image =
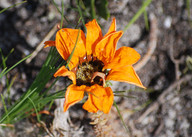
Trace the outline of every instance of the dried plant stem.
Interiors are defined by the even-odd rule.
[[[98,111],[97,113],[93,113],[91,114],[91,118],[93,122],[90,122],[90,124],[94,125],[94,130],[97,137],[109,137],[107,136],[112,137],[116,135],[114,134],[112,129],[111,131],[111,126],[107,123],[109,119],[109,116],[108,115],[103,113],[104,112]]]
[[[187,82],[191,80],[192,79],[192,75],[185,75],[185,76],[181,78],[181,79],[177,81],[177,80],[173,83],[165,90],[162,92],[162,93],[155,102],[152,103],[144,112],[137,120],[138,123],[142,122],[143,119],[149,114],[153,111],[157,110],[161,104],[163,104],[166,100],[165,101],[165,96],[176,88],[179,83],[180,86],[183,82]]]
[[[151,24],[150,32],[149,45],[148,43],[149,47],[147,53],[145,55],[140,62],[139,62],[135,65],[134,66],[135,71],[137,71],[141,69],[141,68],[145,66],[150,59],[156,48],[157,42],[157,30],[158,32],[157,24],[157,20],[155,16],[156,15],[151,14],[150,16],[150,20]]]
[[[57,30],[57,25],[59,24],[55,24],[54,26],[50,31],[39,44],[35,50],[31,55],[31,57],[29,57],[26,61],[27,64],[31,62],[31,61],[41,50],[44,46],[44,44],[43,43],[51,38]]]

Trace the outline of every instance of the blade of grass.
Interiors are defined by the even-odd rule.
[[[63,26],[63,22],[64,12],[64,2],[65,1],[61,0],[62,9],[61,18],[60,28],[64,27]]]
[[[153,1],[151,0],[146,0],[143,4],[142,6],[133,17],[125,27],[123,31],[125,32],[132,24],[136,21],[145,10],[148,5]]]
[[[8,112],[7,107],[5,103],[5,100],[2,94],[1,93],[2,102],[4,107],[5,113],[6,115]],[[9,122],[9,118],[8,116],[8,120]]]
[[[37,110],[35,105],[29,96],[28,98],[33,106],[37,117],[38,122],[42,121],[40,119],[40,117]]]
[[[134,96],[130,96],[121,94],[114,94],[114,96],[124,97],[131,98],[138,100],[138,98]]]
[[[95,3],[95,0],[91,0],[91,18],[94,19],[96,18]]]
[[[9,117],[10,114],[24,102],[36,89],[35,89],[29,93],[29,95],[19,102],[18,101],[18,105],[17,103],[15,107],[12,108],[14,109],[12,109],[8,112],[6,114],[0,121],[1,124],[7,117]]]
[[[15,75],[11,80],[11,81],[8,87],[7,88],[8,100],[8,104],[11,104],[10,94],[10,90],[12,86],[15,81],[17,76]]]
[[[82,17],[80,17],[77,24],[76,23],[75,30],[80,23],[81,19],[81,18]]]
[[[15,67],[19,64],[24,61],[32,55],[30,55],[26,56],[26,57],[22,59],[10,68],[4,72],[0,78],[4,75],[6,74]]]
[[[189,19],[190,19],[190,0],[186,0],[186,6]]]
[[[5,75],[3,75],[7,69],[7,67],[3,69],[0,73],[0,78],[1,78]]]
[[[58,68],[59,67],[54,67],[54,66],[58,60],[57,56],[59,56],[59,55],[54,47],[51,47],[50,51],[44,64],[38,75],[32,84],[27,91],[21,98],[21,99],[16,102],[10,109],[9,107],[8,113],[3,115],[0,119],[0,123],[8,123],[7,119],[8,115],[10,118],[10,122],[15,122],[19,120],[23,117],[27,116],[26,112],[31,110],[33,107],[28,99],[29,96],[33,102],[35,102],[40,99],[40,95],[39,94],[44,88],[46,84],[51,78],[55,72]],[[50,75],[47,75],[48,74]]]
[[[59,9],[57,4],[56,4],[54,0],[51,0],[53,4],[56,8],[58,12],[62,15],[62,11],[59,10],[61,9]],[[67,18],[63,15],[62,17],[64,17],[64,18],[68,24],[71,24]]]
[[[24,3],[28,1],[22,1],[22,2],[14,4],[11,6],[7,8],[4,8],[4,9],[0,11],[0,14],[5,11],[11,8]]]
[[[85,25],[85,23],[81,9],[79,5],[79,1],[77,0],[76,1],[76,2],[79,14],[81,18],[85,31],[86,34],[87,30]]]
[[[1,49],[0,48],[0,52],[2,60],[3,69],[7,68],[6,61],[6,59],[4,58],[6,58],[3,53]],[[5,73],[6,81],[6,86],[9,87],[9,81],[7,75]]]
[[[114,106],[115,106],[120,118],[123,125],[126,130],[126,131],[130,137],[130,132],[123,119],[119,109],[115,101],[114,102]]]
[[[144,18],[145,22],[146,30],[149,31],[149,22],[146,9],[144,11]]]

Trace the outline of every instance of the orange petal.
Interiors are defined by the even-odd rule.
[[[91,86],[91,88],[87,89],[88,88],[84,89],[89,92],[90,92],[89,95],[88,99],[83,106],[83,108],[89,112],[93,112],[94,113],[98,111],[99,110],[103,111],[104,113],[108,113],[110,110],[113,103],[113,100],[114,96],[112,91],[110,87],[105,88],[96,84],[96,85]]]
[[[56,47],[58,51],[65,61],[66,60],[67,60],[73,50],[75,43],[77,39],[79,29],[73,29],[65,28],[60,30],[59,30],[56,35]],[[77,44],[72,58],[71,61],[74,67],[76,66],[79,60],[78,59],[79,57],[83,57],[86,53],[85,48],[85,36],[82,30],[80,30],[80,31]],[[71,68],[72,70],[72,67]]]
[[[112,22],[108,31],[106,35],[107,35],[115,31],[116,31],[116,20],[117,19],[113,18]]]
[[[68,76],[68,78],[72,80],[74,85],[75,83],[76,85],[76,76],[74,72],[70,71],[68,71],[68,70],[65,66],[61,66],[63,67],[60,67],[54,75],[54,77],[63,76],[64,77]]]
[[[84,109],[88,111],[89,112],[95,113],[100,109],[96,108],[96,107],[93,103],[91,97],[89,96],[88,100],[84,103],[83,108]]]
[[[44,44],[45,44],[44,48],[48,47],[55,46],[55,41],[45,41]]]
[[[137,51],[132,48],[128,47],[123,47],[119,48],[116,52],[114,57],[111,61],[111,62],[105,65],[103,69],[113,69],[122,67],[127,65],[131,65],[135,63],[140,59],[140,55]]]
[[[141,82],[133,67],[130,64],[129,66],[121,67],[123,68],[114,69],[110,70],[108,75],[106,79],[107,80],[112,80],[116,81],[125,82],[131,84],[133,84],[142,88],[145,88]]]
[[[101,40],[103,36],[102,37],[102,32],[100,27],[97,23],[95,19],[93,19],[93,20],[89,22],[85,25],[87,29],[86,42],[86,49],[87,55],[91,55],[92,53],[92,51],[95,47],[97,43]]]
[[[73,84],[71,85],[67,88],[67,90],[65,96],[64,108],[64,112],[67,111],[68,108],[78,102],[82,100],[84,96],[84,90],[86,86],[85,85],[79,86],[77,86]]]
[[[103,38],[96,46],[94,52],[93,56],[94,55],[95,56],[105,64],[106,64],[112,60],[114,56],[116,48],[117,43],[120,37],[122,36],[123,32],[124,31],[120,31],[112,33],[111,33]]]

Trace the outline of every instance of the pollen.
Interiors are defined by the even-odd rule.
[[[100,86],[101,82],[101,79],[97,77],[95,78],[94,82],[91,82],[91,80],[93,76],[94,73],[97,72],[102,72],[102,70],[103,66],[104,66],[102,62],[98,60],[93,61],[85,62],[84,62],[78,66],[78,69],[76,73],[76,82],[78,86],[83,85],[90,86],[94,84],[99,84]]]

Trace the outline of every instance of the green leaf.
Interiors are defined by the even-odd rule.
[[[110,16],[110,14],[108,10],[108,1],[106,0],[96,0],[95,2],[95,6],[97,10],[99,16],[100,16],[107,20]]]
[[[0,14],[5,11],[20,4],[22,4],[28,1],[24,1],[19,3],[14,4],[11,6],[7,8],[4,8],[4,9],[0,11]]]

